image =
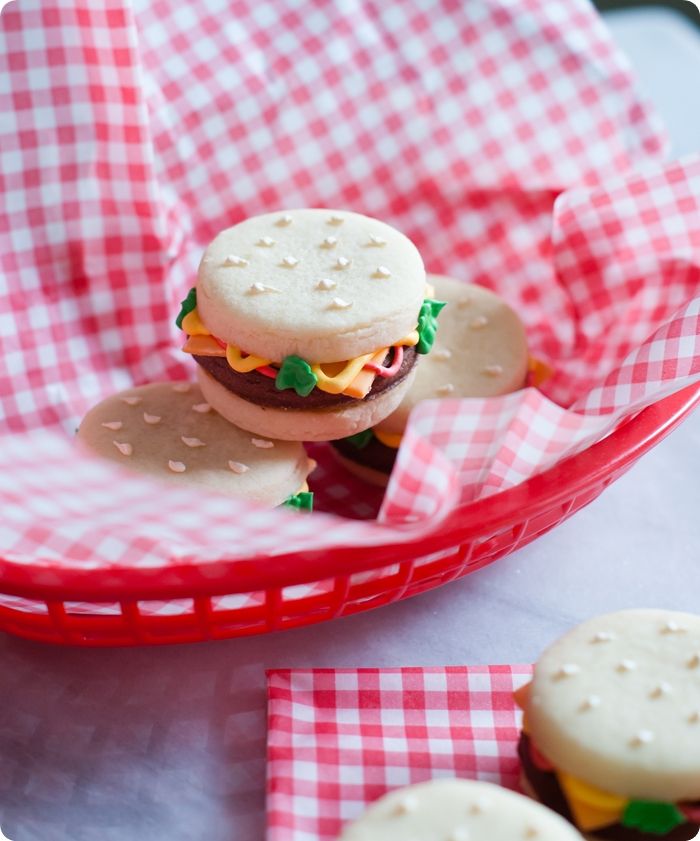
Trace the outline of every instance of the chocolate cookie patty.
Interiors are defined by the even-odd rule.
[[[238,396],[261,406],[298,410],[314,410],[337,407],[347,403],[358,402],[356,398],[350,397],[342,394],[334,395],[315,387],[307,397],[300,397],[293,389],[277,390],[274,379],[254,371],[246,374],[238,373],[232,369],[224,357],[217,357],[193,355],[198,364],[223,386]],[[368,401],[390,390],[403,381],[417,361],[417,355],[414,347],[405,347],[402,364],[397,374],[389,378],[376,376],[371,389],[363,401]],[[385,365],[391,352],[390,351],[384,361]]]
[[[385,445],[373,435],[366,445],[360,448],[347,439],[342,439],[331,442],[332,446],[347,459],[359,465],[366,466],[390,475],[393,468],[398,450]]]

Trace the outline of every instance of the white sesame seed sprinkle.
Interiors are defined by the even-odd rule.
[[[211,409],[210,404],[205,402],[201,403],[195,404],[192,407],[193,411],[201,414],[208,413]]]
[[[144,413],[143,418],[146,423],[150,425],[154,425],[158,424],[161,420],[161,416],[153,415],[155,414]]]
[[[574,663],[566,663],[559,667],[554,674],[554,679],[562,679],[573,676],[579,673],[581,670],[580,666]]]
[[[488,317],[481,315],[473,319],[470,324],[471,329],[483,329],[488,323]]]
[[[277,219],[275,223],[276,227],[286,227],[292,223],[292,218],[289,214],[285,214]]]
[[[380,236],[374,235],[370,235],[368,245],[374,247],[382,247],[386,245],[386,240]]]
[[[504,370],[502,366],[497,364],[489,364],[483,368],[482,373],[487,376],[492,377],[496,377],[502,375]]]
[[[267,248],[275,246],[275,240],[269,236],[265,236],[258,239],[256,244],[260,247],[267,247]]]
[[[385,266],[381,265],[376,268],[373,276],[381,278],[387,278],[391,277],[391,271]]]
[[[334,297],[328,307],[330,309],[336,309],[340,310],[349,308],[352,306],[352,302],[350,302],[338,297]]]
[[[654,735],[652,731],[645,729],[641,729],[630,739],[630,746],[635,747],[640,747],[653,741]]]
[[[595,644],[600,643],[608,642],[613,640],[615,636],[611,633],[606,631],[597,631],[591,639],[591,643]]]
[[[399,816],[415,812],[418,807],[418,801],[413,795],[404,795],[397,803],[394,810],[394,815]]]
[[[246,465],[237,461],[229,460],[228,465],[231,471],[237,474],[242,474],[247,472],[251,469]]]
[[[337,285],[335,281],[325,278],[318,281],[315,288],[319,290],[322,290],[326,291],[334,289]]]
[[[234,267],[245,267],[249,265],[249,261],[246,259],[237,255],[228,255],[225,259],[224,264],[225,266]]]
[[[299,263],[298,259],[293,256],[289,255],[282,259],[282,266],[288,268],[293,268]]]
[[[348,258],[342,256],[337,258],[335,264],[336,268],[341,270],[346,268],[350,266],[351,260]]]
[[[113,431],[117,431],[122,428],[123,424],[121,421],[112,421],[108,422],[102,422],[101,426]]]
[[[481,814],[486,811],[491,806],[490,801],[484,797],[480,797],[471,804],[468,811],[472,814],[476,815]]]
[[[630,659],[624,659],[618,664],[616,668],[618,672],[623,673],[633,671],[636,667],[636,662]]]
[[[579,707],[579,711],[584,712],[599,707],[601,703],[601,698],[597,695],[590,695],[584,699]]]
[[[115,440],[112,443],[121,454],[125,456],[131,456],[133,452],[133,448],[131,444],[127,442],[119,442]]]
[[[446,396],[450,394],[454,393],[455,389],[454,385],[451,383],[447,383],[443,385],[436,388],[436,394],[442,396]]]
[[[343,216],[333,215],[328,218],[328,224],[336,226],[343,224],[344,220]]]
[[[269,449],[274,447],[274,442],[270,440],[257,438],[251,438],[251,442],[254,447],[262,449]]]
[[[672,692],[672,688],[670,684],[666,681],[662,681],[654,687],[650,693],[650,697],[653,699],[657,699],[669,694]]]
[[[179,461],[169,460],[168,462],[168,466],[171,471],[175,473],[182,473],[186,471],[186,466],[183,462]]]
[[[137,396],[126,396],[121,398],[124,403],[131,406],[138,405],[141,401],[141,397]]]
[[[280,293],[281,291],[279,288],[259,282],[251,284],[248,290],[248,294],[258,294],[271,292],[274,293]]]
[[[193,448],[197,448],[206,446],[205,442],[196,437],[181,436],[182,442],[188,447]]]
[[[325,237],[320,247],[327,249],[333,248],[337,245],[338,241],[336,237],[332,236]]]
[[[662,627],[660,632],[663,634],[667,634],[684,633],[686,630],[686,628],[681,626],[674,620],[667,620]]]

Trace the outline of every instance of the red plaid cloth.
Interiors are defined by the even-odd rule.
[[[176,577],[175,565],[212,562],[264,552],[340,545],[367,546],[412,539],[414,531],[396,527],[396,520],[418,520],[422,530],[458,502],[508,487],[604,434],[621,418],[699,375],[697,299],[700,174],[697,160],[662,168],[664,139],[656,120],[634,90],[626,62],[587,0],[462,3],[445,0],[346,6],[311,0],[275,4],[238,0],[175,1],[23,0],[6,6],[0,24],[0,286],[0,510],[0,556],[4,562],[36,566],[36,580],[56,583],[65,567],[100,567],[108,583],[112,567],[150,567]],[[238,502],[234,519],[229,502],[130,477],[75,452],[70,438],[84,410],[111,391],[155,379],[193,376],[172,320],[206,243],[220,229],[246,216],[280,206],[342,206],[384,218],[415,239],[429,268],[496,288],[520,311],[528,327],[532,351],[556,369],[545,396],[529,391],[495,401],[450,401],[422,406],[411,424],[378,523],[298,517]],[[313,483],[320,510],[359,519],[375,516],[381,496],[341,471],[322,446],[313,449],[321,465]]]
[[[268,734],[267,841],[335,841],[343,824],[359,816],[368,805],[390,789],[442,777],[460,777],[483,780],[517,788],[519,765],[516,749],[519,736],[520,713],[514,702],[513,691],[529,679],[531,666],[478,666],[470,667],[337,670],[275,670],[268,673]]]

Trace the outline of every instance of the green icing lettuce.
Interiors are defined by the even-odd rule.
[[[196,308],[197,302],[196,289],[191,287],[186,297],[181,303],[181,308],[175,322],[178,328],[182,330],[182,322],[186,315],[187,315]]]
[[[373,433],[371,429],[367,429],[363,431],[347,437],[343,439],[358,449],[364,449],[371,441],[373,437]]]
[[[313,492],[303,491],[289,497],[283,504],[283,506],[302,511],[313,511],[313,500],[314,496]]]
[[[431,299],[425,299],[420,309],[417,328],[419,336],[419,340],[416,346],[416,352],[420,354],[425,354],[429,353],[433,346],[437,331],[437,317],[447,302],[444,302]]]
[[[679,825],[686,822],[685,816],[674,804],[662,802],[635,800],[631,800],[626,807],[621,820],[621,824],[626,827],[636,829],[647,834],[663,836]]]
[[[310,365],[300,357],[292,355],[286,357],[283,361],[275,380],[275,385],[278,390],[294,389],[298,396],[307,397],[315,387],[317,383],[317,378],[311,369]]]

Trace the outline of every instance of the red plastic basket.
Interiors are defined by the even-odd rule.
[[[0,569],[0,592],[25,599],[16,606],[0,605],[0,629],[38,641],[89,646],[179,643],[251,635],[306,625],[375,608],[420,593],[466,575],[531,542],[595,499],[602,491],[680,423],[700,402],[700,384],[694,384],[647,408],[598,443],[509,490],[457,508],[437,529],[408,544],[387,544],[366,552],[350,546],[330,551],[290,554],[218,563],[215,584],[208,578],[205,564],[164,571],[110,567],[110,587],[102,586],[99,573],[92,571],[60,571],[60,583],[48,586],[34,584],[31,567],[4,563]],[[179,599],[177,614],[159,614],[147,609],[149,603]],[[104,609],[105,602],[112,605],[112,614],[89,613],[86,604]],[[241,594],[240,605],[229,604],[236,594]]]

